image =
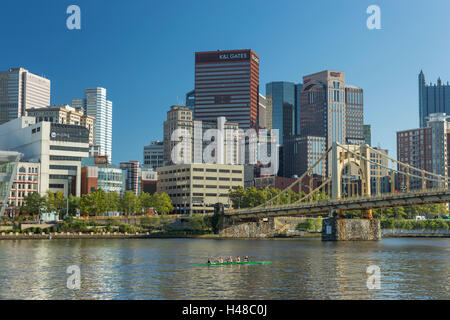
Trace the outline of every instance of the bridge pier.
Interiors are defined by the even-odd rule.
[[[343,219],[339,213],[335,216],[323,219],[322,226],[322,241],[347,241],[360,240],[377,241],[381,240],[381,231],[380,220],[372,218],[371,210],[367,210],[366,212],[362,212],[362,216],[371,218],[351,219]]]

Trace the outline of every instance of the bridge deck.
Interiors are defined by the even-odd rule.
[[[317,215],[329,212],[334,209],[353,210],[374,209],[399,206],[419,205],[437,203],[443,203],[450,202],[450,189],[433,189],[433,190],[414,193],[410,192],[377,196],[370,196],[347,199],[333,200],[320,200],[315,202],[301,203],[297,203],[268,207],[262,207],[250,209],[244,209],[233,211],[226,211],[225,215],[230,218],[244,219],[282,216],[305,215]]]

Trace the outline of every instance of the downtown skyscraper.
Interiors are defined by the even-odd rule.
[[[344,72],[326,70],[314,74],[308,75],[303,77],[303,88],[301,92],[301,107],[300,122],[301,126],[300,131],[302,139],[298,140],[299,146],[293,147],[297,150],[305,150],[305,156],[309,159],[316,159],[320,154],[320,150],[328,150],[334,142],[342,144],[352,144],[357,145],[365,143],[363,125],[363,90],[358,87],[346,84]],[[303,167],[295,174],[301,174],[309,168],[314,162],[310,161],[307,167]],[[328,174],[330,174],[330,168],[326,168]]]
[[[427,127],[427,118],[430,114],[437,113],[443,113],[450,114],[450,87],[449,83],[445,84],[444,85],[439,77],[436,84],[431,84],[427,85],[425,81],[425,77],[423,71],[421,71],[418,77],[419,93],[419,106],[420,122],[419,124],[421,128]]]
[[[107,89],[100,87],[85,88],[85,97],[82,99],[72,99],[72,107],[83,110],[84,114],[95,117],[94,124],[94,148],[96,155],[105,155],[108,157],[108,161],[111,162],[112,152],[112,101],[107,100]]]
[[[194,120],[215,120],[219,117],[225,117],[229,121],[238,123],[240,129],[256,128],[258,124],[259,72],[259,57],[251,49],[245,50],[233,50],[221,51],[199,52],[195,52],[195,97]]]
[[[0,71],[0,124],[4,123],[10,120],[26,115],[26,109],[35,108],[46,107],[50,105],[50,92],[51,84],[50,80],[34,74],[23,68],[12,68],[7,71]]]
[[[267,109],[271,112],[265,117],[271,119],[271,129],[278,129],[280,134],[279,139],[280,145],[283,145],[283,138],[300,134],[300,101],[298,93],[302,90],[302,84],[297,84],[290,82],[278,81],[276,82],[271,82],[266,84],[266,96],[268,107]]]

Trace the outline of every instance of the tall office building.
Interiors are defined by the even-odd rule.
[[[344,72],[326,70],[321,72],[303,77],[303,88],[301,94],[301,112],[300,121],[301,127],[300,132],[303,137],[325,137],[325,150],[331,147],[334,142],[342,144],[362,144],[366,141],[364,140],[363,121],[363,89],[354,86],[346,85]],[[327,168],[327,174],[331,174],[331,169],[328,163]],[[309,147],[304,150],[308,151]],[[306,156],[312,159],[313,157]]]
[[[345,73],[341,72],[325,70],[321,72],[309,75],[303,77],[303,88],[301,96],[301,114],[300,119],[302,136],[321,136],[326,138],[327,149],[335,142],[346,144],[346,116],[345,93]]]
[[[434,113],[443,113],[450,114],[450,87],[449,83],[443,84],[439,77],[436,84],[431,84],[427,85],[425,81],[425,77],[423,71],[421,71],[418,77],[419,87],[419,106],[420,122],[419,126],[422,128],[427,126],[427,116]]]
[[[300,102],[298,99],[298,94],[299,90],[302,86],[301,84],[297,84],[290,82],[280,82],[271,82],[266,84],[266,94],[267,100],[270,105],[272,124],[272,129],[278,129],[280,134],[280,145],[283,145],[283,138],[296,135],[299,135],[300,127],[299,116],[300,118]]]
[[[8,121],[25,115],[25,110],[34,107],[36,108],[50,106],[50,88],[51,84],[50,80],[34,74],[23,68],[13,68],[6,71],[0,71],[0,124],[4,123]]]
[[[107,92],[105,88],[97,87],[94,87],[85,89],[85,95],[84,99],[72,99],[72,107],[83,110],[85,114],[95,117],[94,128],[94,145],[99,148],[98,155],[105,155],[108,157],[108,161],[111,162],[112,152],[112,102],[107,99]]]
[[[144,146],[144,152],[143,156],[144,156],[143,166],[147,168],[150,168],[155,169],[163,165],[164,145],[162,141],[151,141],[150,145],[146,146]]]
[[[360,145],[365,143],[363,125],[364,121],[363,112],[363,89],[352,85],[347,84],[345,87],[345,94],[346,132],[346,144]]]
[[[195,57],[195,105],[194,118],[197,120],[214,120],[220,117],[226,117],[229,121],[238,123],[240,129],[257,128],[259,81],[259,57],[251,49],[246,50],[236,50],[201,52],[196,52]]]

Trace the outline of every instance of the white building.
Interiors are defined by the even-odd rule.
[[[170,165],[176,163],[206,163],[229,164],[239,164],[239,128],[237,123],[227,121],[225,117],[220,117],[215,120],[201,121],[192,119],[192,110],[184,106],[173,106],[167,113],[167,119],[164,123],[164,165]]]
[[[40,194],[44,195],[47,190],[54,192],[62,190],[67,197],[70,183],[70,192],[76,196],[80,196],[81,186],[81,159],[87,157],[89,153],[89,130],[82,126],[44,122],[36,123],[35,117],[22,117],[0,125],[0,150],[12,150],[20,152],[24,154],[22,161],[36,162],[40,162]]]
[[[94,145],[99,147],[99,151],[97,155],[105,155],[108,157],[108,161],[111,162],[112,152],[112,102],[106,99],[107,92],[105,88],[97,87],[94,87],[85,89],[85,95],[84,99],[72,99],[72,107],[78,109],[82,109],[85,114],[95,117],[94,126]]]
[[[0,124],[4,123],[8,121],[25,115],[25,110],[34,107],[36,108],[48,106],[50,105],[50,90],[51,84],[50,80],[34,74],[23,68],[13,68],[6,71],[0,71]]]

